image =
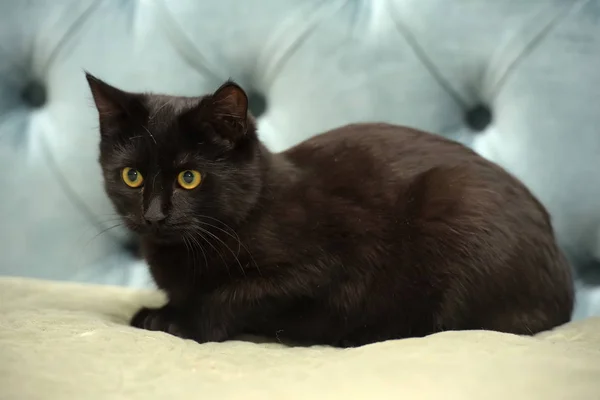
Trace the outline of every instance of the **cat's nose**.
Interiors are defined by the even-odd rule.
[[[166,216],[162,210],[161,203],[157,199],[153,199],[144,214],[144,219],[147,225],[160,225],[165,220]]]
[[[159,213],[150,213],[146,212],[144,215],[144,219],[146,224],[151,225],[161,225],[167,217],[161,212]]]

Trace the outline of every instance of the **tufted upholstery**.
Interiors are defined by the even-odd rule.
[[[213,89],[230,76],[250,91],[252,110],[259,115],[260,135],[273,150],[281,150],[323,130],[354,121],[384,121],[417,127],[460,140],[518,176],[537,194],[551,212],[560,241],[578,266],[592,265],[600,260],[600,0],[285,0],[34,0],[0,1],[0,274],[136,285],[147,283],[129,250],[127,234],[118,228],[110,229],[117,221],[103,191],[97,160],[97,119],[82,72],[84,68],[113,84],[129,90],[149,90],[195,96]]]

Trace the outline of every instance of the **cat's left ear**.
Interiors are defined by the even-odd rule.
[[[227,139],[235,141],[241,138],[247,133],[249,121],[248,108],[248,98],[244,90],[238,85],[232,81],[228,81],[216,90],[211,96],[212,110],[213,116],[220,120],[225,121],[231,131],[229,134],[233,136]]]

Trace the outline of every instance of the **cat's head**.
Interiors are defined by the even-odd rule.
[[[245,92],[233,82],[226,82],[212,94],[194,98],[128,92],[120,90],[88,74],[87,79],[99,114],[100,130],[100,162],[103,172],[106,190],[117,211],[131,230],[156,239],[177,239],[186,233],[219,223],[235,224],[243,220],[255,204],[261,189],[261,148],[252,117],[248,113],[248,101]]]

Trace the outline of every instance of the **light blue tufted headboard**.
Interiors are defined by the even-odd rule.
[[[417,127],[460,140],[521,178],[549,208],[562,245],[580,266],[600,261],[600,0],[317,0],[32,0],[0,2],[0,273],[124,284],[141,284],[145,278],[137,275],[142,267],[127,250],[127,236],[120,228],[108,229],[117,222],[103,189],[97,161],[97,119],[83,75],[83,68],[113,84],[131,90],[149,90],[196,96],[215,88],[230,76],[250,91],[252,108],[259,116],[260,135],[274,151],[283,149],[323,130],[353,121],[385,121]]]

